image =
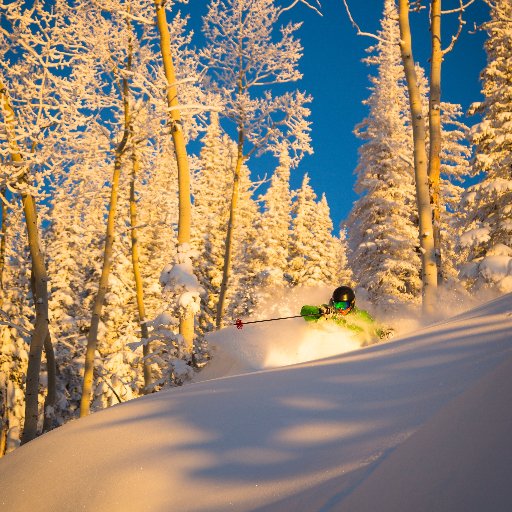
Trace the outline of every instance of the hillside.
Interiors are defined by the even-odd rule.
[[[503,511],[512,509],[512,489],[510,476],[512,415],[507,391],[512,389],[512,295],[507,295],[458,316],[387,343],[308,362],[199,382],[128,402],[58,428],[0,459],[0,511],[94,511],[208,512],[221,511],[366,511]],[[240,344],[248,331],[240,332]]]

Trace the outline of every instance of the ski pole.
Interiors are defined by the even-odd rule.
[[[303,315],[297,315],[293,316],[283,317],[268,319],[260,320],[243,322],[241,319],[237,319],[235,323],[231,325],[235,325],[238,329],[242,329],[244,325],[249,324],[265,322],[275,321],[287,319],[298,318],[303,318]],[[309,316],[314,316],[312,315],[306,315]]]

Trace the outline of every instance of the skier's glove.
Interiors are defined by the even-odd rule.
[[[327,316],[332,313],[332,308],[331,308],[328,306],[320,306],[319,308],[319,312],[320,316]]]

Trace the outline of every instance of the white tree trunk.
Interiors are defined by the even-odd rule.
[[[123,136],[115,151],[114,169],[111,187],[111,191],[104,249],[103,265],[97,294],[94,302],[90,327],[87,339],[87,346],[85,360],[82,393],[80,405],[80,418],[89,414],[94,370],[94,360],[97,344],[99,325],[105,298],[108,288],[108,284],[112,263],[116,219],[120,177],[122,164],[122,159],[130,134],[130,110],[129,87],[127,79],[123,77],[122,84],[124,111],[124,123]],[[130,69],[130,57],[129,55],[127,68]]]
[[[409,20],[409,0],[399,0],[399,22],[401,39],[400,44],[401,52],[409,94],[410,107],[413,131],[414,149],[414,160],[416,191],[419,221],[419,236],[422,266],[422,276],[423,290],[422,295],[423,312],[430,315],[433,311],[435,303],[437,286],[437,271],[434,246],[431,205],[430,200],[429,182],[427,169],[426,136],[425,121],[423,116],[421,99],[412,51],[411,34]]]
[[[143,353],[144,359],[143,364],[144,386],[144,393],[148,392],[151,381],[151,372],[150,365],[146,358],[150,354],[148,340],[149,336],[148,332],[148,328],[146,323],[143,284],[140,268],[139,256],[140,252],[138,237],[137,220],[137,210],[135,186],[140,164],[138,157],[134,150],[132,160],[132,176],[130,190],[130,213],[132,256],[132,264],[134,275],[136,298],[142,340],[146,342],[143,346]]]
[[[429,166],[428,172],[431,188],[431,197],[433,221],[433,230],[436,261],[438,277],[439,284],[442,278],[442,265],[441,242],[440,225],[441,221],[440,210],[440,166],[441,168],[440,156],[442,140],[441,135],[441,70],[443,55],[441,44],[441,0],[432,0],[431,5],[431,63],[429,109],[429,125],[430,143]]]
[[[227,229],[225,245],[223,271],[223,275],[220,288],[219,298],[217,306],[216,321],[216,328],[219,329],[222,327],[222,319],[224,314],[226,293],[231,270],[233,235],[236,221],[239,193],[241,168],[244,160],[243,152],[244,134],[240,127],[237,154],[237,159],[233,179],[233,186],[230,207],[230,214]]]
[[[36,204],[31,194],[23,193],[22,199],[32,266],[33,296],[35,311],[35,323],[30,345],[26,384],[25,409],[25,423],[21,440],[22,444],[35,438],[37,434],[39,380],[42,350],[49,331],[48,327],[49,321],[47,284],[48,280],[43,252],[40,243]],[[5,130],[7,134],[12,162],[23,166],[24,161],[17,143],[15,135],[15,114],[10,103],[5,85],[0,81],[0,110],[3,114]],[[52,345],[47,343],[47,360],[52,363],[53,350]],[[27,179],[26,172],[21,179]],[[51,373],[55,369],[50,369]]]
[[[190,244],[191,222],[191,208],[190,175],[186,145],[183,130],[176,84],[176,78],[172,56],[170,35],[165,12],[164,2],[157,0],[155,2],[157,21],[157,26],[160,36],[160,45],[167,85],[167,101],[171,124],[171,130],[178,170],[179,208],[178,231],[178,244],[186,248]],[[191,356],[193,351],[194,327],[194,314],[187,309],[180,317],[179,331],[185,341],[185,349]]]

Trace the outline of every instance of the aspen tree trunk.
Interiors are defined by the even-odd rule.
[[[441,44],[441,0],[432,0],[431,5],[431,39],[432,43],[431,58],[430,92],[429,103],[429,125],[430,143],[429,166],[428,174],[430,179],[434,242],[437,270],[438,284],[442,282],[442,261],[440,228],[441,224],[440,213],[440,170],[441,164],[440,160],[441,144],[441,70],[443,55]]]
[[[36,204],[32,195],[27,193],[22,193],[22,200],[32,265],[33,295],[35,314],[35,323],[31,338],[29,353],[26,383],[25,408],[25,420],[21,443],[23,444],[35,438],[37,434],[39,381],[42,351],[48,332],[49,317],[48,310],[48,299],[47,284],[48,280],[44,258],[40,243]],[[19,165],[23,165],[24,161],[17,143],[15,133],[15,116],[7,94],[6,86],[0,81],[0,109],[3,113],[5,129],[7,134],[12,162]],[[52,360],[53,347],[47,343],[48,360]],[[21,180],[28,178],[25,173]]]
[[[0,404],[0,459],[5,454],[8,428],[7,405],[7,385],[4,390],[0,390],[0,397],[2,401]],[[6,221],[7,209],[5,203],[1,200],[1,225],[0,254],[0,290],[3,290],[3,272],[5,264],[6,229]],[[3,308],[3,293],[0,296],[0,308]],[[5,188],[1,188],[0,194],[5,194]],[[8,328],[4,325],[0,330],[0,336],[2,336],[1,329]]]
[[[8,416],[7,409],[8,411],[7,396],[7,388],[2,395],[2,404],[0,404],[0,457],[1,458],[5,455],[7,442],[8,424]]]
[[[422,111],[422,105],[412,52],[411,32],[409,22],[409,0],[399,0],[400,47],[408,89],[413,131],[414,149],[414,163],[417,201],[419,221],[419,233],[422,267],[422,281],[423,285],[422,298],[423,313],[429,314],[433,312],[436,295],[437,283],[437,272],[433,237],[432,214],[427,167],[426,140],[425,122]]]
[[[0,290],[4,290],[3,276],[5,265],[6,239],[7,217],[7,207],[5,203],[1,200],[1,223],[0,254]],[[5,186],[0,192],[1,196],[5,196]]]
[[[174,146],[178,172],[179,209],[178,230],[178,245],[185,248],[190,244],[191,218],[190,174],[185,140],[183,130],[176,84],[176,78],[172,56],[170,35],[167,23],[164,2],[160,0],[155,0],[157,23],[160,39],[160,45],[167,85],[167,102],[169,110],[172,138]],[[191,311],[187,311],[180,317],[179,330],[184,339],[186,352],[192,356],[193,349],[194,327],[194,316]]]
[[[43,432],[49,431],[53,427],[54,413],[54,407],[56,399],[56,362],[51,339],[51,335],[48,329],[43,345],[46,357],[47,375],[47,394],[45,398],[43,410]],[[32,272],[31,279],[31,289],[34,297],[36,293],[34,275]]]
[[[239,194],[240,178],[241,170],[244,158],[243,154],[244,136],[243,130],[240,126],[239,131],[237,149],[237,159],[233,179],[233,185],[230,209],[230,214],[227,229],[225,248],[223,271],[223,275],[220,288],[219,300],[217,305],[216,324],[216,328],[219,329],[222,327],[222,319],[224,314],[226,293],[231,269],[233,235],[237,210]]]
[[[136,178],[140,168],[140,162],[135,150],[132,157],[132,178],[130,186],[130,212],[131,232],[132,254],[132,263],[134,275],[137,307],[138,307],[139,322],[141,326],[141,336],[145,343],[143,346],[143,352],[144,360],[143,364],[144,386],[144,393],[148,392],[151,381],[151,370],[149,362],[145,359],[150,355],[148,338],[149,338],[148,328],[146,323],[142,276],[140,271],[139,256],[140,252],[139,248],[137,224],[137,209],[135,189]]]
[[[50,333],[48,330],[44,343],[44,347],[47,365],[47,372],[48,386],[47,393],[44,404],[44,409],[43,432],[46,432],[50,430],[54,427],[54,408],[56,400],[56,362]]]
[[[108,282],[112,263],[115,226],[122,159],[130,134],[130,115],[129,88],[127,79],[123,78],[124,129],[122,138],[115,151],[114,169],[111,187],[111,191],[104,249],[103,265],[98,290],[93,307],[90,329],[88,335],[80,410],[80,418],[89,414],[94,372],[94,358],[97,346],[98,330],[105,298],[108,288]]]
[[[49,316],[48,309],[47,276],[43,253],[40,246],[35,202],[31,194],[22,194],[22,200],[27,227],[30,252],[32,261],[33,295],[36,313],[35,325],[31,339],[27,372],[26,385],[25,420],[21,443],[23,444],[35,438],[37,434],[39,378],[42,352],[48,334]]]

